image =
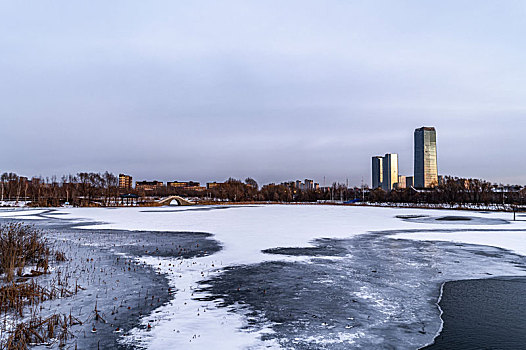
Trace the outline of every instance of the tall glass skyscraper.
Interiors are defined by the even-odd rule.
[[[437,151],[436,144],[436,131],[434,127],[421,127],[423,128],[416,129],[414,133],[414,186],[417,188],[429,188],[438,185]]]
[[[376,157],[372,157],[372,188],[375,189],[381,187],[382,187],[383,177],[383,157],[379,156],[374,156]]]
[[[398,184],[398,154],[391,153],[387,154],[383,157],[383,176],[382,189],[388,192],[392,190],[397,182]]]

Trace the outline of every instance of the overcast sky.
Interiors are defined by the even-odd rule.
[[[109,170],[131,174],[136,179],[220,181],[228,177],[254,177],[260,184],[299,178],[344,182],[348,177],[351,184],[370,183],[370,156],[390,152],[400,154],[400,173],[410,175],[413,171],[413,130],[420,126],[436,126],[440,174],[482,178],[502,183],[526,183],[526,1],[370,1],[282,1],[42,1],[0,1],[0,172],[12,171],[29,176]]]

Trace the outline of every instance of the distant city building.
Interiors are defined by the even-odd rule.
[[[406,188],[410,188],[414,186],[414,180],[413,176],[406,176]]]
[[[305,179],[303,183],[301,180],[282,182],[281,185],[288,187],[293,191],[300,190],[317,190],[320,188],[319,183],[315,183],[314,180],[309,179]]]
[[[137,181],[136,184],[136,190],[152,191],[155,190],[159,189],[163,187],[163,182],[157,181]]]
[[[205,187],[201,187],[199,182],[191,181],[175,181],[171,182],[167,182],[167,187],[172,188],[178,188],[186,190],[202,191],[207,189]]]
[[[438,185],[444,185],[446,182],[446,178],[442,175],[438,175]]]
[[[383,177],[383,157],[379,156],[375,156],[373,157],[372,158],[372,188],[375,189],[381,187],[382,187]]]
[[[183,181],[185,182],[179,181],[174,181],[170,182],[167,182],[167,187],[180,188],[197,187],[201,186],[199,182],[189,181]]]
[[[398,183],[396,184],[396,188],[399,189],[405,189],[407,186],[407,176],[401,175],[399,175],[398,178]]]
[[[390,191],[395,188],[395,185],[398,181],[398,154],[385,154],[382,165],[383,175],[382,188],[386,191]]]
[[[215,188],[220,186],[223,185],[224,185],[224,183],[210,182],[206,184],[206,188],[209,189]]]
[[[123,174],[119,174],[119,188],[122,189],[127,189],[125,190],[131,189],[133,185],[132,176]]]
[[[205,191],[207,188],[203,186],[191,186],[183,188],[186,190],[201,191]]]
[[[437,153],[436,142],[436,131],[434,127],[423,127],[415,130],[414,135],[414,186],[417,188],[429,188],[438,185]]]

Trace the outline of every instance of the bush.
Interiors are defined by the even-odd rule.
[[[5,274],[5,279],[9,282],[13,280],[16,270],[20,276],[26,264],[33,264],[47,272],[50,252],[46,241],[42,236],[42,232],[31,226],[18,223],[12,223],[0,226],[0,274]]]

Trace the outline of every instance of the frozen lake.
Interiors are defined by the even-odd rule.
[[[350,347],[369,349],[417,349],[431,343],[442,328],[441,311],[437,305],[443,283],[447,281],[526,275],[526,221],[509,222],[512,214],[483,212],[310,205],[273,205],[267,206],[124,208],[80,208],[76,209],[0,211],[0,220],[24,220],[55,228],[54,239],[60,239],[60,225],[69,225],[70,233],[81,246],[106,248],[108,254],[124,254],[144,269],[138,278],[145,283],[156,283],[175,292],[161,294],[156,304],[146,308],[126,334],[112,336],[121,347],[163,349],[169,346],[175,348],[257,349],[261,348],[308,349],[345,349]],[[149,273],[163,279],[145,282]]]

